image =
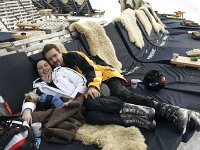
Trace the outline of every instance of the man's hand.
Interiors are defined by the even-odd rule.
[[[89,96],[93,99],[100,97],[100,92],[94,87],[89,87],[89,88],[86,94],[85,95],[86,100],[88,97]]]
[[[24,110],[22,114],[22,118],[26,121],[27,121],[27,122],[29,125],[33,123],[32,122],[31,110]]]

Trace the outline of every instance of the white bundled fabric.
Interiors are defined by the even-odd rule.
[[[187,56],[200,56],[200,49],[192,49],[194,50],[190,50],[186,52]]]

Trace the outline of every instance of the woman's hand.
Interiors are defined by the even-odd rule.
[[[26,121],[27,121],[27,122],[29,125],[32,124],[32,119],[31,110],[27,109],[29,110],[24,110],[22,114],[22,118]]]
[[[52,81],[52,77],[50,73],[49,75],[45,75],[41,76],[41,78],[43,81],[47,83],[51,83]]]

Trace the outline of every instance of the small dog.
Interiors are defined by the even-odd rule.
[[[31,91],[31,92],[25,94],[25,100],[30,101],[28,102],[32,102],[36,104],[37,104],[37,103],[39,100],[39,95],[34,92]]]

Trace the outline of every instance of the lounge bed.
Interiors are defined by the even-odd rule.
[[[179,144],[182,140],[182,135],[178,135],[168,126],[170,125],[165,122],[161,122],[163,123],[158,123],[158,125],[155,131],[156,132],[149,132],[145,130],[141,129],[143,134],[145,135],[147,145],[148,145],[149,149],[177,149],[177,148]],[[120,40],[120,36],[115,33],[117,33],[115,28],[113,24],[109,24],[109,25],[105,27],[106,32],[109,37],[111,40],[116,50],[116,52],[118,59],[122,62],[123,68],[122,70],[125,71],[125,74],[129,72],[129,71],[133,73],[131,73],[126,75],[125,77],[130,79],[133,78],[140,78],[140,80],[142,76],[142,72],[146,72],[145,68],[139,71],[135,70],[135,73],[133,70],[136,68],[135,63],[136,63],[127,51],[125,46],[124,45],[122,40]],[[136,92],[152,96],[157,100],[159,100],[176,105],[183,106],[181,107],[195,108],[196,105],[200,105],[196,103],[199,96],[200,95],[194,95],[190,93],[186,93],[178,91],[173,91],[168,89],[164,89],[159,92],[154,92],[146,90],[143,86],[142,86],[137,89],[133,92]],[[81,43],[85,43],[84,48],[85,46],[88,51],[89,48],[87,44],[87,41],[85,40],[83,35],[81,35]],[[174,141],[174,144],[172,145],[171,141]],[[197,99],[193,101],[189,100],[193,99]],[[196,109],[198,109],[197,106]]]
[[[0,77],[1,82],[0,83],[1,94],[8,102],[10,105],[14,113],[20,112],[22,103],[24,96],[24,94],[32,89],[32,82],[37,76],[35,69],[31,63],[40,57],[41,57],[41,53],[29,57],[23,52],[17,53],[1,57],[0,58],[0,67],[3,68]],[[142,63],[136,61],[131,57],[126,48],[123,42],[115,28],[114,24],[110,24],[104,28],[107,34],[111,40],[116,50],[117,57],[122,63],[125,76],[128,79],[134,78],[138,78],[142,79],[142,75],[148,70],[145,69],[153,69],[152,68]],[[178,146],[183,139],[183,135],[175,132],[167,122],[164,121],[157,123],[156,131],[150,132],[144,129],[140,129],[146,140],[145,142],[148,146],[149,150],[161,149],[164,150],[176,150]],[[199,95],[197,94],[180,91],[175,91],[168,89],[164,89],[158,92],[153,92],[146,90],[143,86],[139,86],[135,91],[135,92],[153,96],[157,100],[159,100],[184,107],[190,108],[194,108],[198,109],[200,104],[198,103]],[[87,146],[82,144],[78,141],[72,141],[72,143],[68,145],[51,144],[47,143],[42,138],[42,142],[39,149],[47,149],[80,150],[95,150],[100,149],[95,145],[89,145]],[[74,50],[79,50],[85,53],[90,56],[87,44],[82,40],[78,39],[64,45],[69,51]],[[141,70],[136,68],[138,64],[142,65]],[[189,68],[186,72],[191,71]],[[32,62],[28,59],[31,58]]]

